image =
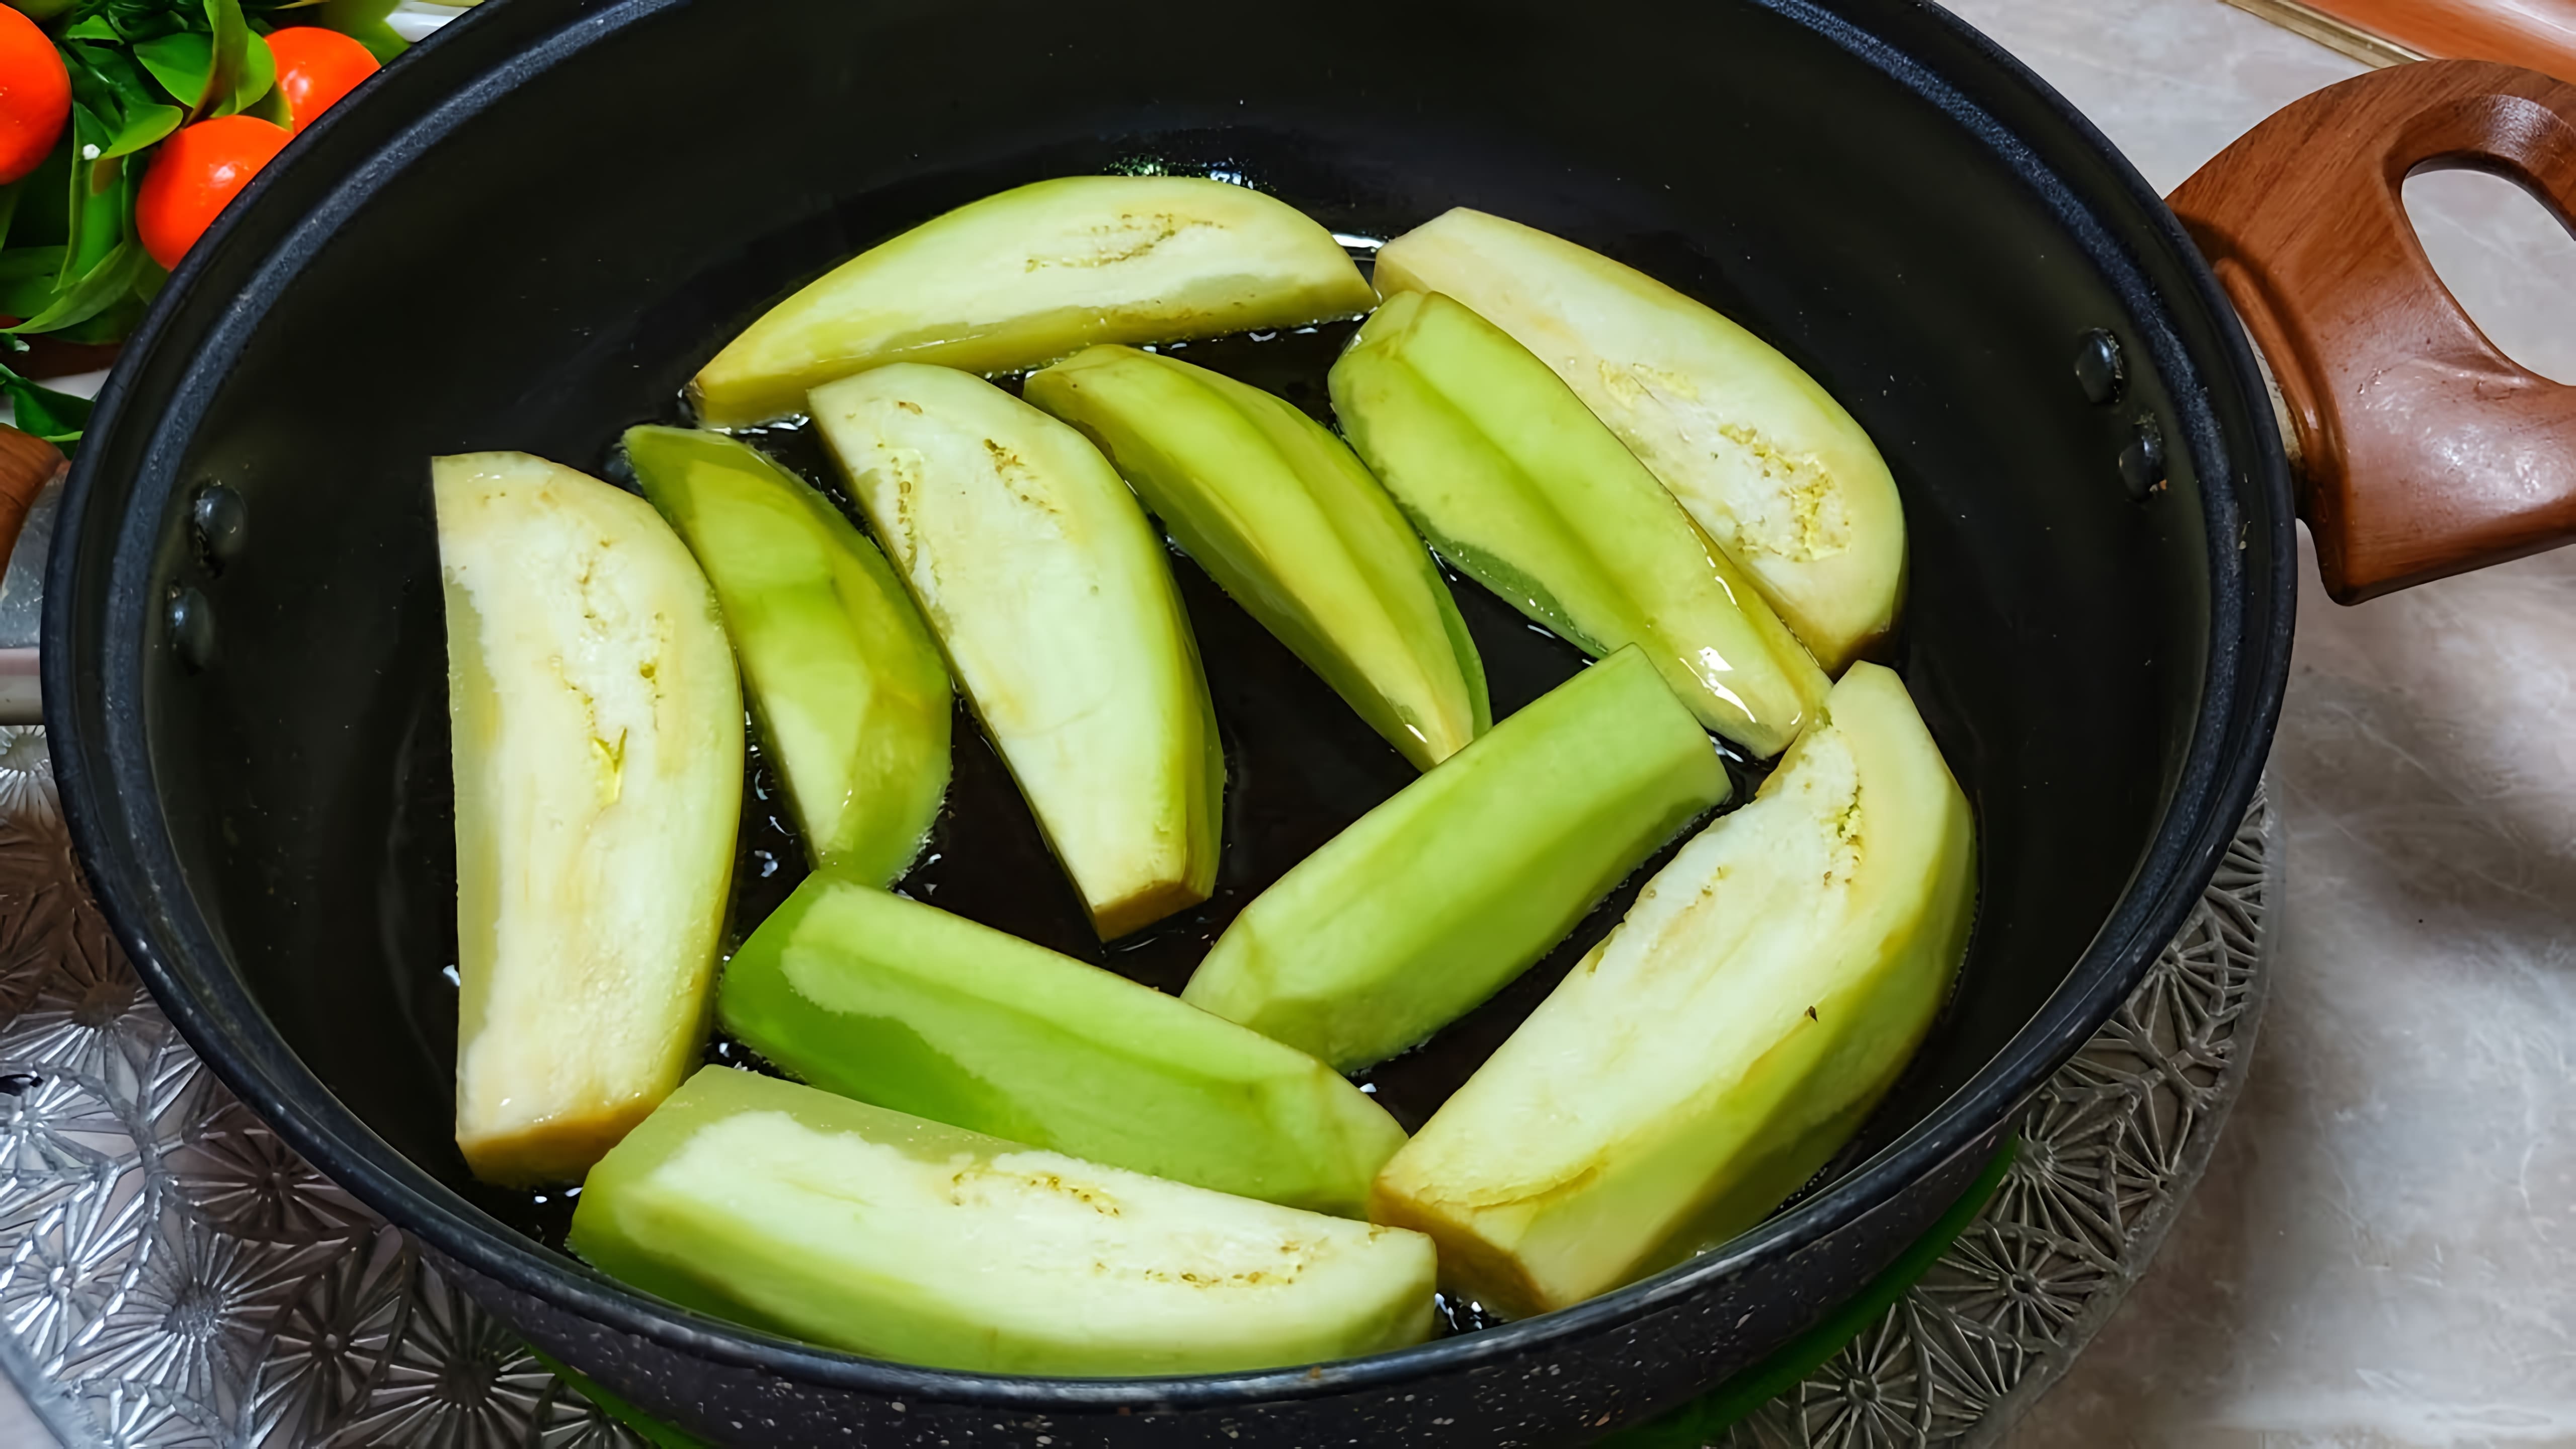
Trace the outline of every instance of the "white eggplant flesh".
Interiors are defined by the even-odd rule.
[[[1464,303],[1541,358],[1680,501],[1831,675],[1892,628],[1905,583],[1906,527],[1899,495],[1886,463],[1866,431],[1832,395],[1778,350],[1711,308],[1635,270],[1566,240],[1483,212],[1460,207],[1390,242],[1378,254],[1374,279],[1380,292],[1437,291]]]
[[[1372,1191],[1372,1219],[1424,1230],[1438,1241],[1448,1286],[1509,1317],[1562,1308],[1636,1280],[1753,1226],[1808,1180],[1852,1135],[1905,1068],[1946,996],[1965,947],[1976,883],[1971,811],[1896,674],[1871,663],[1854,664],[1753,802],[1711,824],[1650,881],[1626,917],[1383,1169]]]
[[[1214,886],[1225,768],[1197,648],[1163,545],[1127,484],[1081,433],[979,378],[949,368],[895,363],[814,391],[811,411],[871,525],[947,655],[954,676],[1019,785],[1052,849],[1080,892],[1102,939],[1114,939],[1206,898]]]
[[[481,453],[434,459],[433,482],[447,615],[456,803],[460,1005],[455,1136],[473,1172],[491,1182],[519,1186],[575,1179],[684,1080],[704,1045],[719,934],[727,907],[743,779],[743,698],[712,590],[685,546],[645,499],[526,453]]]

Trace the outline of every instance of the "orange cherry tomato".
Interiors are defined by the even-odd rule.
[[[0,184],[15,182],[33,171],[54,147],[68,119],[71,99],[69,76],[54,43],[29,17],[12,7],[0,6]]]
[[[277,87],[289,107],[292,131],[299,134],[313,119],[379,68],[378,62],[363,44],[343,33],[320,27],[293,27],[272,32],[266,39],[275,61]]]
[[[180,129],[159,144],[135,200],[136,225],[148,253],[165,268],[173,268],[224,208],[292,138],[288,130],[264,120],[239,114],[203,121]]]

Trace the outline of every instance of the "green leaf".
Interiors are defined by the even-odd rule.
[[[71,291],[77,278],[85,278],[126,239],[132,225],[132,189],[129,183],[129,169],[139,177],[140,167],[128,168],[123,158],[106,156],[104,142],[92,139],[98,122],[75,106],[74,128],[82,144],[70,170],[70,218],[63,271],[57,280],[58,293]],[[93,158],[85,155],[95,145],[101,154]]]
[[[191,121],[216,113],[216,106],[229,106],[241,82],[252,37],[237,0],[203,0],[212,33],[212,55],[209,81],[205,95],[191,108]]]
[[[151,76],[120,47],[83,44],[65,44],[58,47],[72,81],[75,98],[86,103],[110,121],[112,130],[122,109],[158,103],[162,98]]]
[[[175,106],[151,105],[134,109],[128,113],[123,127],[102,151],[100,159],[114,158],[132,154],[157,143],[179,128],[185,118],[186,112]]]
[[[273,84],[255,102],[243,108],[240,113],[270,122],[284,129],[292,130],[291,108],[281,88]]]
[[[176,103],[193,111],[205,99],[212,70],[213,42],[211,34],[181,32],[134,45],[135,56]]]
[[[148,300],[140,294],[142,283],[138,282],[136,286],[89,319],[65,326],[48,335],[58,341],[75,344],[107,344],[119,342],[130,335],[148,309]],[[150,267],[146,274],[159,271],[157,267]]]
[[[362,43],[380,62],[389,62],[408,48],[408,43],[385,22],[399,0],[325,0],[317,17],[321,25],[349,35]]]
[[[15,216],[20,201],[27,189],[25,178],[0,187],[0,241],[4,241]]]
[[[130,291],[148,258],[138,242],[123,241],[69,289],[61,289],[47,308],[7,331],[14,334],[35,334],[55,331],[89,319],[122,299]]]
[[[71,40],[93,40],[116,42],[123,39],[104,15],[94,14],[75,23],[61,32],[61,38]]]
[[[0,249],[0,315],[22,318],[34,316],[50,303],[55,291],[55,279],[60,270],[63,248],[58,245],[45,246],[20,246]]]
[[[276,69],[273,55],[264,37],[246,31],[244,36],[243,63],[237,74],[231,97],[217,109],[217,114],[230,114],[248,111],[275,90]]]
[[[0,364],[0,396],[13,406],[15,427],[62,447],[67,451],[81,438],[93,404],[88,400],[47,388]]]
[[[65,203],[69,193],[68,178],[75,142],[68,125],[61,140],[35,171],[18,183],[23,195],[12,222],[9,240],[15,246],[60,244],[68,238],[68,215]]]

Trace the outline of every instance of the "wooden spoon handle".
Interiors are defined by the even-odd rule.
[[[36,498],[48,482],[68,465],[64,455],[53,445],[17,429],[0,424],[0,569],[4,569]]]
[[[2419,169],[2478,168],[2520,182],[2576,230],[2576,87],[2518,67],[2478,61],[2438,61],[2392,67],[2327,88],[2280,111],[2233,144],[2175,191],[2169,200],[2211,263],[2276,377],[2300,462],[2299,510],[2315,537],[2328,593],[2345,603],[2576,541],[2576,391],[2522,369],[2485,338],[2438,278],[2403,207],[2402,182]]]

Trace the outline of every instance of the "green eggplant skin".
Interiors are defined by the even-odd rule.
[[[940,808],[949,778],[953,693],[945,665],[916,608],[880,551],[823,495],[742,441],[698,430],[643,425],[624,434],[625,451],[644,494],[686,541],[715,589],[760,734],[778,771],[814,864],[883,886],[908,870]]]
[[[1545,362],[1676,497],[1832,675],[1894,626],[1905,582],[1906,534],[1903,507],[1890,471],[1868,434],[1817,381],[1752,333],[1694,299],[1577,244],[1486,213],[1459,207],[1387,243],[1376,256],[1374,284],[1387,295],[1410,291],[1446,294],[1505,331]]]
[[[813,421],[849,480],[852,493],[944,651],[958,685],[1020,787],[1052,851],[1082,895],[1097,934],[1110,941],[1205,899],[1213,889],[1221,836],[1225,761],[1194,636],[1163,542],[1127,484],[1081,433],[983,379],[948,368],[895,362],[813,391]]]
[[[1212,1192],[952,1128],[772,1077],[711,1065],[700,1070],[589,1172],[569,1232],[571,1250],[612,1277],[689,1309],[867,1357],[968,1372],[1101,1377],[1209,1373],[1310,1364],[1421,1343],[1434,1329],[1435,1252],[1422,1235]]]
[[[1099,446],[1184,550],[1420,770],[1439,764],[1491,726],[1491,712],[1480,658],[1433,560],[1399,509],[1344,443],[1284,399],[1183,361],[1122,346],[1100,346],[1030,376],[1024,399],[1078,428]]]
[[[1508,1317],[1560,1309],[1646,1276],[1754,1226],[1826,1164],[1862,1124],[1909,1062],[1949,991],[1971,930],[1977,871],[1972,812],[1896,674],[1863,661],[1848,669],[1817,719],[1747,806],[1713,822],[1652,879],[1625,918],[1389,1163],[1372,1190],[1372,1218],[1425,1231],[1440,1242],[1445,1283]]]
[[[1788,747],[1830,686],[1811,656],[1671,495],[1539,358],[1469,308],[1438,294],[1406,292],[1385,301],[1329,373],[1334,408],[1354,449],[1441,554],[1525,614],[1596,657],[1632,643],[1647,652],[1668,683],[1709,729],[1766,758]]]
[[[1731,786],[1709,738],[1640,651],[1631,646],[1584,670],[1382,804],[1288,872],[1240,913],[1190,979],[1181,999],[1298,1048],[1347,1073],[1406,1050],[1491,996],[1551,949],[1620,881],[1697,816],[1727,799]]]
[[[1405,1138],[1400,1126],[1368,1096],[1313,1058],[1150,988],[922,903],[823,872],[808,877],[731,958],[717,1004],[724,1028],[792,1076],[847,1097],[1071,1156],[1246,1197],[1348,1217],[1364,1216],[1368,1184]]]
[[[1034,369],[1095,344],[1171,341],[1359,316],[1375,305],[1375,295],[1341,244],[1320,224],[1272,196],[1216,180],[1173,176],[1078,176],[1041,181],[991,195],[930,220],[844,263],[763,315],[710,360],[689,386],[702,423],[734,428],[793,414],[813,388],[890,362],[930,363],[988,376]]]

